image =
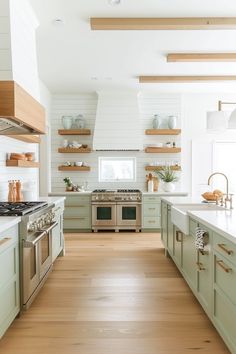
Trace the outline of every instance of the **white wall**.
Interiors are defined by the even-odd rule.
[[[236,131],[228,131],[224,133],[212,134],[206,132],[206,111],[216,111],[218,108],[218,102],[219,100],[223,101],[236,102],[236,95],[218,93],[220,94],[186,94],[182,95],[182,146],[183,150],[182,155],[182,166],[183,170],[182,175],[182,187],[193,194],[200,192],[200,184],[207,183],[207,177],[212,173],[211,156],[210,157],[211,150],[210,146],[212,142],[217,140],[219,141],[236,140]],[[195,148],[194,157],[194,166],[192,166],[192,141],[194,141],[194,150]],[[229,110],[229,106],[222,106],[222,110]],[[231,106],[231,110],[236,107]]]
[[[86,127],[92,130],[92,134],[94,129],[97,101],[97,94],[81,94],[79,95],[54,95],[52,98],[52,112],[51,117],[52,139],[52,191],[57,192],[64,191],[65,188],[63,178],[67,176],[71,177],[74,183],[81,184],[88,181],[90,191],[96,188],[136,188],[145,189],[145,176],[147,173],[144,167],[150,163],[158,160],[164,162],[168,160],[172,161],[177,159],[180,163],[180,155],[172,154],[147,154],[142,151],[138,152],[94,152],[87,154],[61,154],[56,151],[67,137],[58,135],[57,130],[62,128],[61,119],[62,115],[74,115],[83,114],[87,123]],[[171,115],[179,116],[178,127],[182,126],[181,125],[180,115],[181,111],[181,99],[180,95],[162,95],[149,94],[141,95],[140,99],[142,131],[143,131],[142,139],[144,147],[153,143],[158,142],[176,141],[177,145],[180,145],[180,137],[154,136],[146,136],[144,133],[145,129],[152,128],[152,122],[154,114],[158,113],[164,117]],[[98,183],[98,156],[133,156],[137,158],[137,179],[136,183]],[[58,166],[68,161],[77,161],[86,161],[91,167],[91,172],[62,172],[58,171]],[[71,140],[76,140],[92,146],[92,135],[91,136],[78,136],[70,137]]]

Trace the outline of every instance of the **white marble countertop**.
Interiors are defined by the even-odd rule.
[[[21,217],[11,217],[13,216],[3,217],[1,215],[0,220],[0,232],[2,232],[6,230],[19,223],[20,223],[21,219]]]
[[[174,196],[172,197],[164,196],[160,199],[166,202],[167,204],[172,205],[177,205],[194,204],[201,204],[203,200],[202,198],[198,198],[190,196],[186,196],[182,197]]]
[[[81,195],[89,195],[93,192],[91,191],[77,192],[69,191],[65,191],[63,192],[51,192],[47,194],[50,196],[66,196]]]
[[[204,224],[216,232],[220,234],[229,240],[234,243],[236,243],[236,210],[225,209],[223,210],[215,210],[207,211],[203,210],[199,211],[188,211],[188,215],[192,217],[198,221]]]
[[[142,192],[143,195],[149,195],[166,196],[171,196],[175,197],[180,196],[186,196],[187,198],[188,193],[185,191],[178,191],[170,192],[159,191],[155,192]]]

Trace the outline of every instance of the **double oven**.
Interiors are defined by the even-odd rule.
[[[117,231],[124,229],[131,230],[140,231],[141,227],[141,192],[138,190],[117,190],[113,191],[95,190],[92,194],[92,227],[93,231],[109,229]]]

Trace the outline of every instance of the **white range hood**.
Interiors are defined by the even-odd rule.
[[[129,151],[134,150],[140,150],[142,149],[140,117],[138,94],[134,92],[97,92],[98,99],[95,124],[93,142],[93,150],[99,150],[112,151],[125,150]]]

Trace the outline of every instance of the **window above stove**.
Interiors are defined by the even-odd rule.
[[[99,182],[135,182],[136,180],[136,158],[132,157],[99,157],[98,165],[99,167]]]

